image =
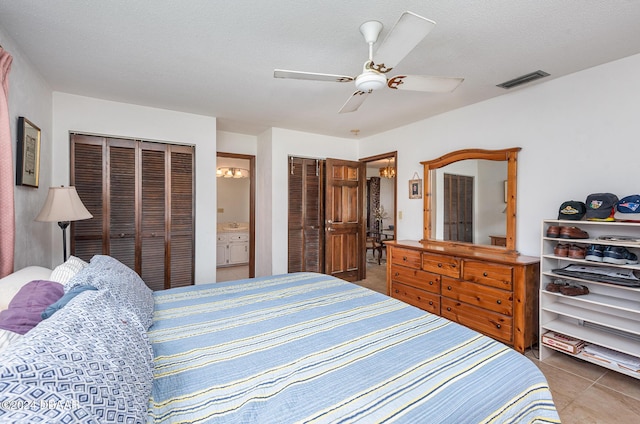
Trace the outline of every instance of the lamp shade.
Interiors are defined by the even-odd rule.
[[[51,222],[77,221],[92,218],[92,214],[87,210],[80,199],[75,187],[72,186],[68,187],[50,187],[48,193],[47,197],[41,211],[34,221]]]

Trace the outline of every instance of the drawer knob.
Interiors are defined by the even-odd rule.
[[[496,326],[499,330],[501,328],[501,324],[497,324]]]
[[[120,238],[124,238],[125,237],[125,233],[120,233],[119,236]]]
[[[399,272],[395,272],[395,275],[396,277],[399,276]]]
[[[407,257],[405,256],[404,255],[402,260],[404,261],[407,261]]]
[[[395,292],[396,294],[400,292],[399,291],[398,289],[395,289]]]
[[[501,300],[497,300],[497,304],[501,304],[502,303]]]
[[[487,272],[483,272],[483,276],[486,277],[488,276],[488,273]]]
[[[451,307],[447,307],[447,311],[451,311]]]
[[[452,290],[452,286],[447,286],[447,290]]]
[[[420,296],[417,296],[417,300],[421,301],[422,300]]]
[[[442,263],[438,263],[438,267],[440,268],[444,265]]]
[[[429,301],[429,305],[433,305],[433,301]]]
[[[429,285],[433,285],[434,284],[433,281],[429,281]]]

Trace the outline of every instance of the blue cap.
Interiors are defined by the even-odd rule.
[[[638,194],[624,197],[617,203],[616,207],[616,211],[614,217],[617,220],[640,220],[640,195],[636,195]]]

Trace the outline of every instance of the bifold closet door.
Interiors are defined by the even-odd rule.
[[[324,224],[323,201],[323,182],[324,160],[289,157],[289,184],[288,239],[288,272],[298,272],[303,271],[324,273]]]
[[[71,253],[87,261],[95,254],[111,255],[137,272],[151,289],[157,290],[194,284],[194,243],[195,237],[194,194],[194,150],[192,146],[177,145],[73,134],[71,138],[71,183],[75,186],[84,204],[94,217],[88,220],[74,222],[71,231]]]
[[[138,215],[141,232],[140,267],[140,275],[150,288],[157,290],[164,289],[167,275],[166,246],[168,241],[167,226],[168,217],[167,210],[167,199],[165,195],[167,191],[166,180],[166,152],[167,146],[156,143],[141,143],[141,214]]]
[[[178,287],[192,285],[194,281],[194,237],[195,231],[194,188],[194,155],[192,146],[170,145],[170,178],[169,182],[171,187],[170,204],[171,219],[169,223],[170,229],[169,249],[170,263],[169,267],[171,287]]]

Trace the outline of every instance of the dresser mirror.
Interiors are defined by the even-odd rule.
[[[501,150],[468,149],[452,152],[433,160],[421,162],[424,168],[424,241],[435,244],[471,247],[476,249],[515,254],[517,153],[521,148],[510,148]]]

